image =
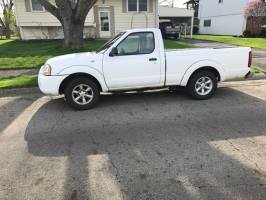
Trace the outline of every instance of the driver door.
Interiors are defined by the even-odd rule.
[[[160,62],[160,55],[158,51],[155,47],[157,45],[155,41],[154,34],[153,32],[140,32],[138,33],[131,33],[123,40],[117,45],[117,55],[113,56],[106,54],[104,55],[103,64],[103,69],[105,80],[109,89],[118,89],[135,88],[150,87],[159,86],[161,81],[160,78],[161,69]]]

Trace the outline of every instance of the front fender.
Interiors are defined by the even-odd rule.
[[[182,78],[180,85],[182,86],[186,86],[188,82],[189,79],[194,72],[199,69],[203,67],[210,67],[214,68],[218,71],[220,75],[221,81],[223,81],[225,76],[225,72],[221,64],[211,60],[201,60],[203,61],[199,61],[191,65],[186,71]]]
[[[68,67],[58,72],[58,75],[69,75],[77,73],[83,73],[88,74],[94,77],[100,84],[103,91],[104,92],[108,91],[108,88],[105,82],[103,74],[98,70],[92,67],[86,66],[70,66],[72,67]]]

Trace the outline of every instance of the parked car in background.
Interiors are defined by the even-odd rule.
[[[67,103],[73,108],[82,110],[94,107],[98,101],[100,96],[100,92],[105,92],[126,91],[151,88],[159,88],[181,86],[185,87],[188,94],[192,98],[201,100],[208,99],[215,93],[218,81],[225,81],[237,78],[242,78],[249,74],[251,63],[251,49],[247,47],[230,48],[220,49],[190,49],[165,51],[162,37],[159,29],[151,28],[153,29],[135,29],[122,32],[108,42],[95,53],[79,53],[60,56],[49,59],[43,67],[41,67],[38,78],[39,86],[42,92],[49,95],[55,95],[64,94]]]
[[[168,21],[164,22],[160,22],[159,24],[159,28],[161,31],[163,39],[168,39],[170,38],[179,39],[180,35],[180,32],[178,28],[175,28],[174,24],[172,22]]]

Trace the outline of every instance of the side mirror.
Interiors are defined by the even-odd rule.
[[[118,55],[118,51],[117,47],[116,47],[112,48],[112,49],[109,55],[109,56],[113,57]]]

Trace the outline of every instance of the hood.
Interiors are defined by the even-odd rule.
[[[94,68],[96,67],[97,68],[95,64],[98,63],[98,62],[101,57],[102,56],[93,52],[86,52],[84,53],[76,53],[63,55],[54,57],[48,60],[47,61],[46,63],[50,65],[52,68],[52,74],[55,75],[57,74],[64,69],[69,67],[76,66],[89,66]]]

